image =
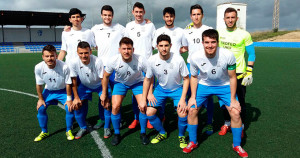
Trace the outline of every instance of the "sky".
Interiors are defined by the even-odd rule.
[[[173,7],[176,12],[175,26],[184,28],[187,24],[191,22],[189,12],[191,5],[200,4],[204,10],[204,15],[203,24],[216,28],[216,23],[217,5],[222,3],[231,2],[247,3],[247,12],[246,27],[249,32],[268,31],[272,30],[273,9],[274,5],[274,0],[230,0],[232,1],[224,0],[140,0],[139,2],[143,3],[145,7],[146,13],[145,17],[151,20],[155,24],[156,28],[162,27],[164,24],[162,17],[162,10],[166,7]],[[124,27],[127,22],[127,0],[0,0],[0,10],[29,11],[54,12],[61,12],[68,13],[71,8],[79,8],[87,16],[82,26],[90,29],[93,25],[102,23],[100,15],[101,7],[107,4],[112,6],[115,12],[113,22],[122,24]],[[298,6],[299,4],[299,0],[280,0],[280,7],[279,30],[300,30],[300,10]],[[137,0],[132,0],[132,4],[134,4]]]

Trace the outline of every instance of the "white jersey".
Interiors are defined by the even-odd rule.
[[[202,34],[205,30],[212,29],[214,29],[213,28],[206,25],[203,25],[199,28],[195,28],[193,27],[189,29],[185,29],[185,36],[188,42],[188,49],[189,47],[187,62],[190,63],[190,59],[192,54],[195,52],[200,50],[203,49],[202,38]]]
[[[135,23],[135,21],[130,22],[126,25],[126,29],[125,36],[128,37],[133,40],[134,45],[133,46],[135,50],[136,54],[138,54],[146,58],[147,60],[152,54],[152,41],[154,37],[155,33],[155,27],[153,23],[148,23],[147,25],[144,19],[144,22],[140,24]]]
[[[191,58],[190,68],[191,74],[191,75],[196,76],[197,76],[199,71],[200,71],[200,73],[198,77],[199,84],[200,84],[208,86],[221,86],[228,85],[230,84],[228,72],[228,67],[234,66],[236,64],[236,60],[233,53],[226,49],[218,47],[216,52],[216,56],[213,58],[207,58],[205,54],[204,49],[193,54]]]
[[[164,26],[156,30],[152,45],[154,49],[155,48],[157,44],[157,37],[162,34],[166,34],[166,35],[170,36],[172,45],[170,52],[172,52],[176,54],[180,54],[180,48],[183,46],[188,46],[187,39],[185,38],[184,31],[183,29],[175,26],[174,27],[170,29]]]
[[[121,54],[115,55],[117,56],[112,57],[105,69],[106,72],[111,74],[114,70],[115,72],[115,81],[118,82],[122,83],[128,86],[131,86],[142,81],[143,81],[144,77],[142,73],[142,72],[146,73],[147,69],[147,62],[144,57],[140,56],[141,55],[133,54],[132,57],[132,61],[128,63],[124,62],[122,59],[122,58]]]
[[[70,70],[68,66],[62,61],[58,60],[56,60],[56,64],[55,68],[51,69],[47,66],[47,64],[43,61],[36,65],[35,68],[34,73],[35,71],[36,84],[39,85],[44,85],[45,83],[45,89],[52,90],[58,90],[66,88],[66,84],[72,84],[72,82],[70,76]]]
[[[148,66],[146,76],[147,78],[151,78],[154,74],[157,79],[159,84],[162,88],[166,90],[171,91],[175,90],[183,85],[182,81],[183,77],[189,76],[189,72],[186,65],[184,60],[181,56],[177,54],[171,53],[170,58],[167,60],[162,60],[159,55],[159,53],[156,54],[152,56],[151,56],[148,62]]]
[[[81,84],[91,89],[95,89],[101,86],[101,78],[103,78],[103,68],[104,70],[103,64],[100,58],[95,57],[97,56],[91,55],[90,58],[90,63],[87,65],[83,64],[79,58],[70,62],[71,75],[69,76],[74,77],[80,76],[79,77]]]
[[[62,33],[62,43],[61,50],[63,50],[67,52],[66,59],[66,63],[68,63],[72,60],[78,58],[77,51],[78,42],[85,41],[89,43],[91,47],[95,47],[95,43],[93,34],[91,30],[90,29],[82,28],[82,29],[77,31],[71,28],[71,31],[68,32],[64,31]]]
[[[91,29],[94,35],[96,44],[98,48],[98,57],[100,57],[102,59],[104,67],[105,66],[107,65],[107,61],[113,56],[117,54],[118,54],[119,42],[124,35],[125,33],[125,27],[119,24],[113,24],[110,26],[106,26],[103,24],[100,24],[96,25]]]

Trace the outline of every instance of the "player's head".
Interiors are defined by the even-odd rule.
[[[224,21],[228,29],[235,29],[236,27],[236,23],[238,19],[237,14],[237,13],[236,9],[232,8],[231,9],[230,7],[226,9],[224,13]]]
[[[128,37],[124,37],[120,40],[119,45],[119,51],[122,57],[123,61],[128,62],[130,62],[132,59],[132,55],[134,51],[133,45],[133,41],[129,38]]]
[[[217,49],[218,45],[218,41],[219,37],[218,32],[214,29],[207,29],[209,30],[205,30],[202,34],[202,42],[204,47],[205,53],[208,58],[213,58],[215,56]]]
[[[104,24],[107,25],[111,25],[114,13],[113,8],[109,5],[104,5],[101,9],[101,17],[102,19]]]
[[[81,22],[82,23],[84,19],[84,15],[82,14],[81,10],[80,10],[77,8],[71,8],[69,12],[69,20],[73,27],[74,26],[81,26]]]
[[[170,50],[172,45],[171,43],[171,39],[168,35],[162,34],[163,35],[159,35],[157,38],[157,47],[160,54],[160,57],[162,57],[162,59],[168,59],[170,55]]]
[[[194,4],[196,5],[191,6],[190,11],[190,17],[192,21],[194,24],[195,25],[197,25],[202,24],[202,20],[204,15],[202,7],[198,4]]]
[[[77,48],[77,53],[82,63],[86,65],[90,63],[90,56],[92,53],[91,47],[90,46],[88,42],[82,41],[78,43]]]
[[[175,12],[174,8],[170,7],[166,7],[165,9],[164,7],[163,14],[163,18],[165,22],[166,26],[171,27],[175,26],[174,25],[175,16]]]
[[[42,51],[42,57],[44,61],[47,65],[50,68],[54,68],[56,65],[56,60],[57,56],[56,49],[53,45],[48,45],[44,46],[44,47]]]
[[[138,2],[136,2],[133,7],[132,13],[135,19],[135,21],[140,22],[138,23],[143,22],[145,13],[144,5],[142,3]]]

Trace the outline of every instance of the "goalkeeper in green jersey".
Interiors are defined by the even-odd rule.
[[[224,15],[224,21],[227,28],[218,30],[219,34],[219,46],[227,49],[233,52],[235,56],[236,60],[236,70],[238,82],[237,85],[237,90],[236,92],[242,109],[241,112],[242,121],[244,124],[245,120],[246,110],[245,104],[246,86],[250,86],[253,80],[252,72],[255,60],[255,51],[251,36],[247,31],[237,28],[236,24],[238,19],[237,15],[237,11],[233,8],[226,8]],[[225,135],[230,129],[230,117],[227,110],[224,108],[224,114],[225,124],[221,128],[219,135]],[[245,51],[248,55],[248,61],[247,66],[245,59]],[[243,133],[242,136],[243,138]]]

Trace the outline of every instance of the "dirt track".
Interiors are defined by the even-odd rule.
[[[259,41],[261,42],[300,42],[300,31],[296,31],[298,32],[292,32],[279,36],[274,37],[267,39]]]

